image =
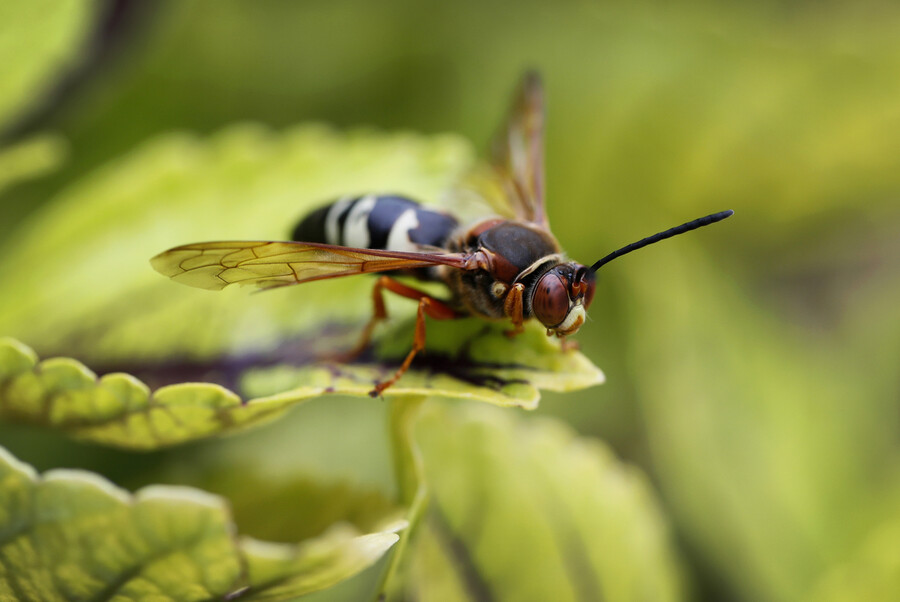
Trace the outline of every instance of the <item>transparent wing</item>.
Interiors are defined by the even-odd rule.
[[[507,123],[495,139],[492,150],[492,161],[494,180],[493,185],[488,184],[486,200],[503,215],[507,215],[543,226],[548,226],[544,201],[544,151],[543,147],[544,117],[544,99],[542,83],[537,73],[528,71],[523,78],[513,103]]]
[[[218,241],[184,245],[170,249],[152,258],[151,263],[154,269],[180,283],[209,290],[220,290],[231,284],[252,285],[262,290],[330,278],[392,270],[418,268],[436,265],[446,265],[463,269],[467,269],[466,255],[445,253],[414,253],[352,248],[315,243],[260,241]]]

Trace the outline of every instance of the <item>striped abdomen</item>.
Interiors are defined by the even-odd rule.
[[[315,211],[303,219],[294,230],[292,238],[297,241],[322,243],[350,247],[380,249],[399,251],[420,251],[422,246],[443,247],[448,238],[458,225],[457,221],[447,214],[421,207],[419,203],[401,196],[373,194],[355,198],[344,198]]]

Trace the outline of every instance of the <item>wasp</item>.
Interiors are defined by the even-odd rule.
[[[469,316],[512,322],[509,337],[522,332],[524,322],[536,318],[547,330],[548,335],[563,338],[575,334],[584,323],[595,289],[595,272],[609,261],[650,244],[724,219],[734,213],[730,210],[709,215],[656,234],[616,250],[588,267],[568,259],[550,230],[546,212],[543,149],[544,115],[543,87],[537,74],[529,73],[522,80],[506,122],[494,142],[489,170],[491,186],[483,198],[498,214],[464,226],[450,214],[425,207],[403,195],[373,194],[342,198],[309,214],[295,227],[291,241],[225,241],[194,243],[173,248],[151,258],[153,268],[179,283],[216,291],[234,283],[268,289],[365,273],[381,273],[372,290],[374,311],[355,348],[345,356],[351,358],[366,348],[377,324],[388,317],[383,299],[386,291],[418,302],[412,348],[391,377],[376,383],[371,394],[378,397],[408,370],[415,356],[426,348],[426,319],[449,320]],[[446,284],[447,298],[438,298],[396,279],[397,274]]]

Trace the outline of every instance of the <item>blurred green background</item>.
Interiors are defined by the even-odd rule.
[[[731,207],[737,215],[721,225],[653,247],[603,268],[589,322],[578,335],[584,353],[606,372],[606,385],[573,394],[545,394],[538,412],[565,418],[578,432],[605,440],[618,455],[648,473],[674,534],[692,600],[888,600],[900,594],[900,488],[900,7],[890,2],[635,2],[480,2],[212,0],[206,1],[34,2],[33,26],[43,34],[21,48],[0,42],[10,62],[0,80],[4,148],[9,154],[0,171],[0,242],[6,244],[62,190],[156,135],[183,130],[207,135],[237,122],[258,122],[278,129],[305,122],[463,135],[484,150],[524,68],[542,72],[548,96],[547,159],[548,206],[554,232],[572,257],[588,264],[614,248],[699,215]],[[3,426],[1,443],[38,468],[84,465],[128,486],[138,486],[154,469],[214,455],[237,458],[247,453],[284,463],[295,449],[313,469],[382,484],[390,479],[379,410],[360,400],[305,406],[283,422],[247,435],[145,456],[71,443],[48,433]],[[42,52],[54,66],[29,79],[26,63]],[[322,434],[337,431],[356,443],[336,454]],[[294,216],[272,215],[287,231]]]

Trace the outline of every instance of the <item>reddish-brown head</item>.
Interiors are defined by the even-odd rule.
[[[669,229],[621,248],[596,262],[589,268],[573,262],[556,265],[538,277],[532,289],[531,298],[531,308],[533,313],[548,329],[548,334],[563,336],[575,333],[584,322],[587,310],[593,298],[595,287],[595,273],[599,268],[612,260],[656,242],[708,225],[716,223],[733,215],[733,211],[727,210],[700,218]]]
[[[585,266],[573,262],[555,266],[541,276],[535,283],[531,306],[535,317],[551,331],[558,336],[574,334],[585,321],[585,312],[593,298],[595,286],[594,274]]]

